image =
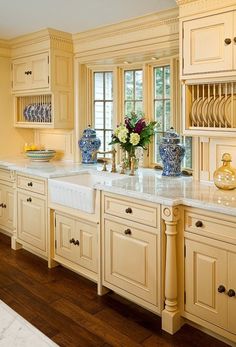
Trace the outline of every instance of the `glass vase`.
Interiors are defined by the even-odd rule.
[[[222,157],[222,159],[223,165],[215,171],[213,175],[214,183],[219,189],[227,190],[231,190],[236,188],[236,170],[232,167],[231,166],[231,160],[232,162],[231,155],[228,153],[224,153]]]
[[[123,159],[122,159],[125,163],[125,168],[129,170],[131,169],[131,158],[135,158],[134,169],[137,170],[139,165],[139,159],[136,157],[135,152],[135,148],[133,148],[129,151],[124,150],[123,153]]]

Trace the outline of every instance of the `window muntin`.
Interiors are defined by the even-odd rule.
[[[132,111],[135,111],[137,114],[142,113],[143,109],[143,71],[140,69],[136,69],[134,70],[125,70],[124,73],[124,107],[125,115],[130,115]]]
[[[113,72],[107,71],[103,71],[101,72],[94,72],[93,76],[94,78],[94,94],[93,121],[96,132],[101,141],[101,145],[100,150],[104,151],[108,151],[110,149],[109,142],[111,141],[111,137],[113,130],[114,126],[113,98]]]

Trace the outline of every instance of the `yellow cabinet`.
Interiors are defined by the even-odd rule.
[[[185,288],[186,294],[185,311],[225,330],[232,334],[236,334],[236,279],[235,275],[236,257],[236,253],[231,250],[227,250],[228,244],[221,242],[217,242],[216,246],[212,245],[211,239],[199,236],[197,240],[185,239],[186,252],[185,265]]]
[[[55,215],[55,222],[56,226],[55,231],[55,238],[56,242],[55,253],[55,259],[63,262],[63,258],[68,260],[88,270],[97,273],[97,247],[97,231],[96,224],[87,221],[74,218],[73,217],[56,212]],[[59,260],[57,256],[61,257]]]
[[[32,195],[28,192],[18,191],[17,202],[17,237],[19,240],[19,242],[22,241],[37,251],[41,252],[46,253],[47,248],[46,243],[46,232],[47,228],[46,219],[46,203],[45,199],[34,195]]]
[[[105,220],[104,227],[104,242],[103,246],[104,256],[104,284],[109,287],[110,284],[127,292],[152,304],[157,305],[157,284],[158,280],[157,275],[157,235],[144,231],[125,223],[121,223]]]
[[[28,57],[16,59],[12,61],[13,79],[13,92],[17,91],[39,89],[44,89],[49,87],[49,57],[48,53],[43,53]]]
[[[14,193],[13,188],[7,185],[4,185],[0,184],[0,227],[4,230],[11,232],[13,229],[13,225],[14,197]]]

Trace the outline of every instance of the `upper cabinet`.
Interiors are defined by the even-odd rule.
[[[15,126],[19,127],[36,128],[73,128],[73,48],[71,35],[66,33],[50,29],[46,29],[34,34],[24,36],[13,40],[12,47],[12,90],[14,102]]]
[[[234,34],[234,23],[235,13],[233,12],[228,12],[187,21],[183,22],[183,75],[194,74],[207,74],[211,72],[230,71],[236,68],[236,56],[234,56],[236,44],[236,31]]]

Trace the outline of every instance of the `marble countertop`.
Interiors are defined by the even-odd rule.
[[[105,175],[111,175],[111,181],[107,181],[102,184],[98,184],[94,186],[97,189],[126,196],[151,202],[163,204],[172,206],[181,204],[204,209],[229,215],[236,216],[236,190],[232,191],[225,191],[217,189],[213,183],[206,183],[195,181],[190,177],[162,177],[161,172],[151,169],[139,169],[134,177],[123,175],[108,173]],[[46,163],[37,163],[31,162],[27,159],[17,158],[0,158],[0,168],[4,168],[31,175],[47,178],[57,178],[55,177],[74,175],[82,172],[95,171],[101,171],[101,165],[87,165],[77,164],[70,161],[66,161]]]

